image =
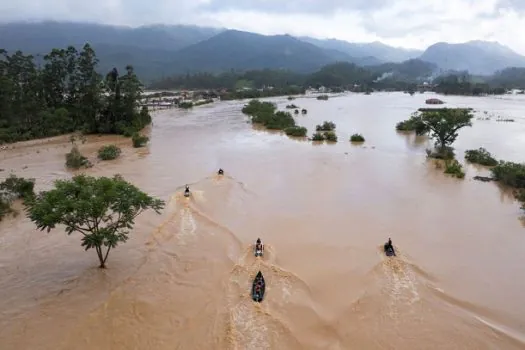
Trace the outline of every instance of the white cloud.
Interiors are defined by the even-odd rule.
[[[322,38],[331,37],[355,42],[380,41],[397,46],[423,49],[433,43],[441,41],[457,43],[472,40],[485,40],[498,41],[525,55],[525,41],[518,35],[525,26],[525,0],[352,0],[270,0],[266,1],[248,0],[157,0],[93,0],[86,2],[75,0],[20,0],[15,2],[0,1],[0,20],[46,19],[99,22],[110,24],[134,25],[162,23],[167,24],[192,24],[224,27],[267,34],[278,34],[307,35]]]

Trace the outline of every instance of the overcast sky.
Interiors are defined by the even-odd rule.
[[[85,21],[112,24],[137,26],[146,24],[191,24],[224,27],[266,34],[279,34],[306,35],[321,38],[335,38],[356,42],[366,42],[378,40],[394,46],[423,49],[437,41],[460,42],[478,39],[483,40],[498,41],[525,55],[525,39],[522,35],[525,28],[525,0],[291,0],[101,0],[0,0],[0,21],[52,19],[56,20]]]

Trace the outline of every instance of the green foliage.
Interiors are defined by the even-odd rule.
[[[43,64],[36,65],[34,58],[19,51],[10,54],[0,49],[0,143],[13,142],[58,135],[78,130],[87,133],[123,133],[126,128],[141,129],[152,120],[146,109],[139,112],[139,103],[142,92],[142,86],[131,66],[126,66],[126,74],[121,77],[115,68],[103,78],[97,71],[98,59],[90,45],[86,43],[80,52],[71,46],[66,49],[54,49],[43,57]]]
[[[92,165],[91,164],[87,158],[81,154],[77,146],[75,145],[74,145],[69,153],[66,154],[66,167],[70,169],[79,169],[83,167],[89,167]]]
[[[284,130],[291,127],[295,127],[295,121],[290,113],[279,111],[275,112],[277,107],[273,104],[268,102],[261,102],[257,100],[251,100],[242,110],[243,113],[251,116],[252,123],[261,124],[268,129],[275,130]]]
[[[329,98],[329,96],[327,95],[319,95],[318,97],[317,95],[317,100],[328,100]]]
[[[330,121],[324,121],[322,125],[317,125],[316,127],[316,131],[331,131],[335,130],[336,126],[336,124]]]
[[[287,105],[286,108],[289,109],[295,109],[300,108],[294,104],[289,104],[291,105]]]
[[[493,168],[491,168],[492,177],[497,181],[504,185],[515,188],[525,189],[525,164],[519,163],[501,161]]]
[[[479,149],[475,150],[469,150],[465,151],[465,159],[470,162],[476,164],[478,164],[486,166],[495,166],[499,163],[498,162],[487,150],[481,147]]]
[[[452,175],[457,178],[462,179],[466,176],[463,170],[462,165],[455,159],[451,159],[453,160],[446,160],[445,163],[445,169],[444,173]]]
[[[284,128],[285,133],[289,136],[298,137],[305,137],[307,134],[307,130],[305,127],[297,126],[292,126],[294,127],[289,127],[285,129]]]
[[[115,145],[105,145],[98,150],[98,158],[101,160],[111,160],[115,159],[119,157],[121,153],[121,149]]]
[[[149,138],[138,133],[134,133],[132,137],[132,143],[134,148],[138,148],[143,147],[146,145],[149,140]]]
[[[416,112],[412,114],[408,120],[402,121],[396,124],[396,130],[404,132],[414,132],[418,135],[422,135],[427,134],[429,130],[422,120],[421,115]]]
[[[525,210],[525,190],[521,189],[515,192],[515,196],[516,200],[518,200],[521,204],[521,209],[524,210]],[[1,211],[1,207],[0,209]]]
[[[181,108],[185,109],[189,109],[193,107],[194,106],[193,102],[182,102],[177,105]]]
[[[319,132],[315,132],[312,137],[312,141],[324,141],[325,139],[325,135],[323,133]]]
[[[324,134],[324,139],[329,142],[337,142],[338,139],[337,136],[334,131],[325,131]]]
[[[8,214],[13,213],[11,206],[12,201],[16,199],[23,199],[28,201],[34,197],[34,189],[35,179],[28,179],[20,178],[13,174],[11,174],[7,179],[0,183],[0,222],[4,216]]]
[[[351,135],[350,140],[352,142],[364,142],[365,140],[365,138],[360,134],[356,134],[358,133]]]
[[[423,124],[427,127],[431,137],[435,139],[435,146],[439,149],[444,149],[452,144],[456,139],[458,135],[457,131],[464,127],[472,126],[471,120],[473,116],[469,110],[463,109],[451,109],[445,108],[436,111],[422,112],[420,117]]]
[[[430,158],[445,160],[451,160],[455,158],[455,154],[453,148],[451,147],[446,147],[442,148],[438,148],[434,150],[426,149],[427,157]]]
[[[28,216],[36,225],[38,229],[49,231],[59,225],[64,225],[68,235],[74,232],[82,234],[82,246],[87,250],[94,248],[99,259],[100,267],[104,269],[110,250],[120,243],[126,242],[130,231],[133,227],[135,218],[145,210],[152,209],[158,213],[164,206],[165,202],[151,197],[123,179],[118,175],[112,178],[103,177],[97,178],[84,175],[78,175],[69,180],[56,180],[54,189],[40,193],[32,200],[27,202]]]

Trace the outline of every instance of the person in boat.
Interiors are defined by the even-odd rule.
[[[261,293],[261,286],[260,281],[256,284],[255,289],[255,297],[258,298],[260,297]]]
[[[262,251],[264,251],[264,247],[262,243],[261,242],[260,238],[258,238],[256,242],[256,246],[255,247],[256,251],[264,252]]]
[[[384,247],[385,251],[390,251],[394,252],[394,248],[392,244],[391,237],[390,239],[389,237],[388,242],[385,243]]]
[[[224,172],[222,168],[221,167],[218,171],[218,175],[224,175]]]
[[[190,194],[190,190],[188,185],[186,185],[184,193],[185,196],[189,196]]]

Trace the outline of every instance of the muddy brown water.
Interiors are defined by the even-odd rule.
[[[119,173],[145,191],[168,201],[162,215],[147,213],[140,217],[130,240],[110,254],[107,270],[98,270],[95,252],[83,252],[78,234],[68,237],[64,231],[40,232],[22,214],[0,222],[0,349],[481,349],[523,349],[525,345],[525,281],[523,277],[525,233],[518,204],[495,184],[473,181],[472,176],[488,174],[486,169],[467,166],[465,181],[449,178],[424,158],[428,140],[396,133],[393,126],[423,104],[432,95],[379,94],[349,95],[319,101],[314,98],[299,98],[292,102],[308,110],[308,114],[296,116],[298,123],[312,129],[326,119],[336,122],[339,143],[317,145],[252,128],[240,111],[243,102],[224,102],[184,111],[156,111],[149,147],[134,150],[126,138],[90,136],[80,149],[93,160],[98,147],[111,142],[121,144],[124,152],[119,160],[96,164],[85,173],[99,176]],[[522,161],[525,148],[525,100],[510,96],[499,98],[445,97],[448,106],[472,107],[478,111],[516,119],[515,123],[502,123],[495,120],[474,120],[474,127],[463,129],[455,145],[460,160],[465,149],[483,146],[502,159]],[[0,178],[12,173],[36,179],[38,189],[49,189],[55,179],[71,177],[64,167],[64,154],[71,148],[66,136],[17,144],[13,149],[0,151]],[[267,280],[266,298],[260,305],[250,301],[250,283],[260,269]],[[381,245],[391,236],[400,256],[392,259],[382,256]],[[251,245],[260,236],[268,249],[263,259],[253,257]],[[351,145],[347,138],[356,131],[366,137],[364,145]],[[194,194],[187,200],[181,194],[187,182]],[[283,98],[272,98],[283,108],[290,102]],[[223,178],[213,174],[221,166],[226,171]]]

